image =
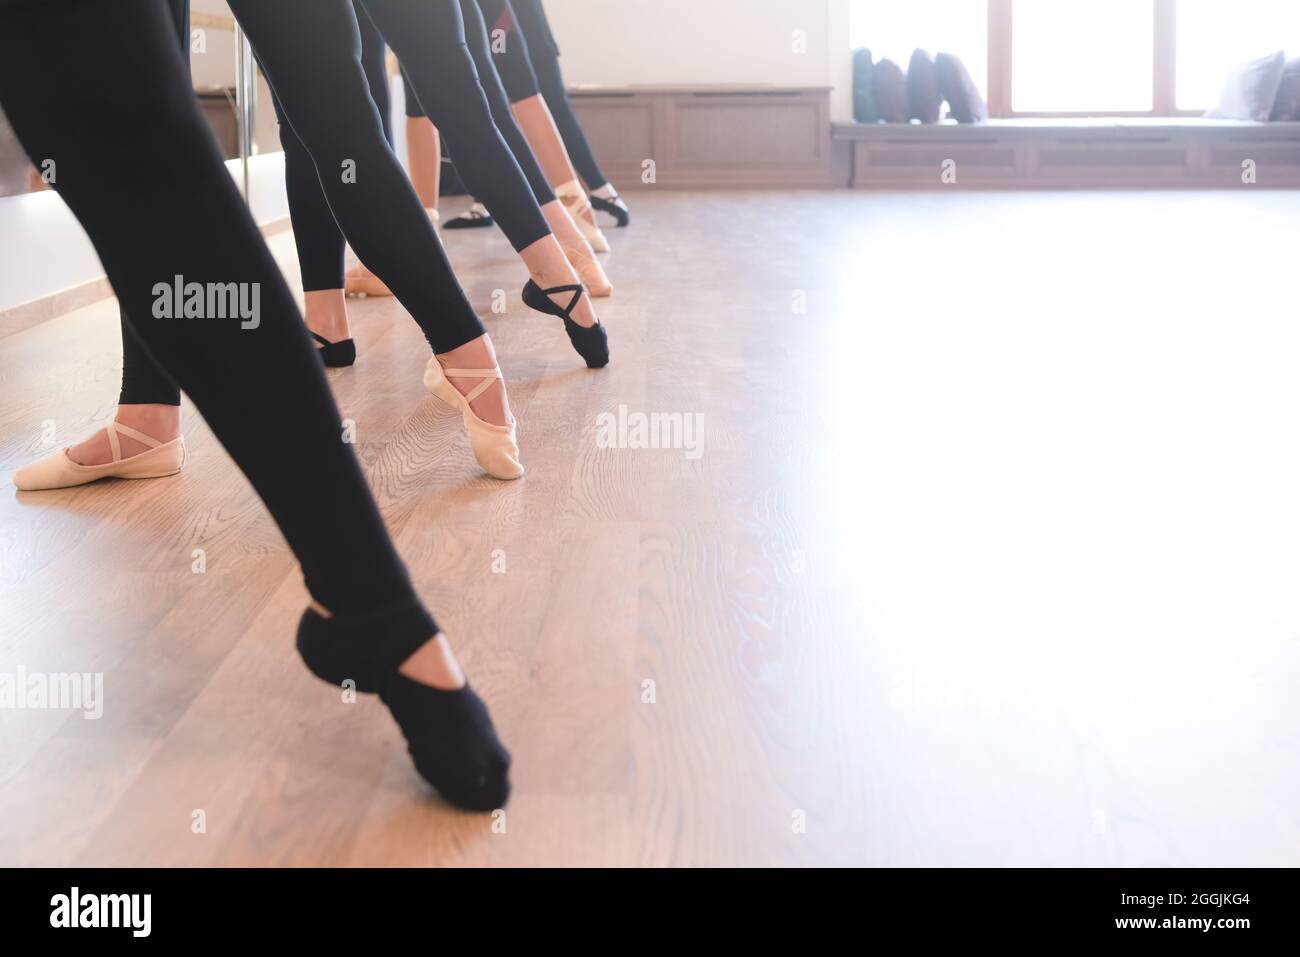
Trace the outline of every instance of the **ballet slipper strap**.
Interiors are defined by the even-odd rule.
[[[322,615],[318,608],[324,609],[314,598],[312,612],[328,622],[328,640],[359,661],[370,662],[387,670],[395,670],[418,649],[440,632],[437,624],[418,599],[412,596],[383,605],[365,614]]]
[[[116,433],[120,433],[145,445],[151,449],[160,447],[163,443],[137,430],[113,421],[107,429],[114,454],[114,460],[118,462],[120,455],[120,449]]]
[[[466,402],[471,402],[492,387],[496,379],[485,379],[471,391],[465,395]]]
[[[569,284],[567,285],[558,286],[542,290],[543,294],[549,298],[552,294],[559,294],[565,292],[572,292],[573,294],[567,307],[561,307],[568,318],[569,318],[579,302],[584,292],[584,286],[580,284]]]
[[[565,207],[571,207],[580,216],[591,210],[591,205],[585,196],[578,194],[560,194],[559,198]]]
[[[464,370],[456,369],[444,369],[443,374],[448,378],[478,378],[483,380],[475,388],[465,395],[466,402],[471,402],[492,387],[495,381],[503,378],[499,368],[491,369]]]
[[[554,188],[555,193],[563,199],[568,198],[586,198],[586,194],[577,180],[571,180]]]

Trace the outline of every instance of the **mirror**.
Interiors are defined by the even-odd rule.
[[[194,88],[202,111],[212,127],[224,157],[231,160],[239,157],[241,119],[236,100],[237,69],[239,57],[236,42],[235,23],[225,0],[191,0],[191,69]],[[250,156],[280,151],[278,130],[267,82],[255,62],[249,67],[252,78]]]
[[[240,157],[241,115],[236,102],[237,54],[235,23],[225,0],[189,0],[189,50],[193,87],[202,113],[211,127],[223,157],[229,160]],[[14,196],[48,188],[19,145],[0,112],[0,197]],[[256,63],[250,63],[252,93],[249,114],[250,155],[277,152],[281,149],[269,88]]]

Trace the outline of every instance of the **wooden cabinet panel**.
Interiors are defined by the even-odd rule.
[[[621,189],[641,187],[646,160],[653,160],[655,184],[670,188],[776,188],[832,185],[828,89],[641,87],[627,90],[575,90],[572,94],[578,114],[602,168]]]
[[[1243,164],[1252,161],[1257,186],[1300,188],[1300,123],[1246,125],[1194,120],[1111,123],[1096,121],[996,121],[975,127],[836,124],[833,137],[853,147],[850,185],[859,188],[902,188],[921,189],[963,187],[1039,188],[1155,188],[1243,186]],[[941,178],[940,171],[950,160],[954,167],[951,183]]]

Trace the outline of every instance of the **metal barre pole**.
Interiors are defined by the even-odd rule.
[[[238,141],[242,175],[242,190],[246,203],[251,207],[250,184],[250,161],[254,131],[253,127],[255,118],[254,101],[256,93],[253,76],[251,49],[241,27],[237,23],[235,27],[236,116],[238,131]]]

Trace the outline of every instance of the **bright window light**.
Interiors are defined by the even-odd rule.
[[[1012,110],[1035,113],[1146,112],[1154,109],[1154,0],[1013,0]]]
[[[921,48],[932,54],[943,52],[953,54],[962,60],[982,94],[987,98],[988,80],[988,10],[986,0],[855,0],[851,25],[851,41],[854,48],[869,47],[876,59],[890,59],[906,70],[913,50]]]
[[[1177,11],[1177,105],[1179,109],[1204,111],[1218,104],[1225,83],[1235,65],[1284,50],[1292,57],[1300,56],[1300,2],[1296,0],[1179,0]]]

